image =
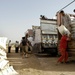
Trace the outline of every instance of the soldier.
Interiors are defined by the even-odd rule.
[[[22,40],[22,47],[23,57],[22,55],[23,59],[25,57],[23,56],[28,57],[28,42],[27,37],[23,37]]]

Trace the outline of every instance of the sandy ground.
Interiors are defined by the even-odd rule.
[[[9,59],[11,66],[12,64],[14,68],[19,74],[20,75],[75,75],[75,60],[74,62],[75,58],[69,57],[70,63],[67,64],[63,63],[65,64],[60,64],[56,65],[56,60],[57,62],[58,57],[54,57],[48,56],[50,57],[44,56],[38,56],[34,54],[30,54],[29,57],[30,58],[21,58],[23,57],[19,54],[21,53],[17,53],[11,52],[13,53],[10,53],[6,56],[8,56],[8,61]]]

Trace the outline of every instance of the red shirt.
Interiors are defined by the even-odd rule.
[[[64,34],[61,38],[59,46],[59,49],[63,48],[64,49],[68,48],[67,47],[67,36],[65,35]]]

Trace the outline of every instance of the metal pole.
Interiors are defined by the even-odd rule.
[[[62,10],[67,7],[75,1],[75,0],[74,0],[68,4],[59,10],[58,12]]]

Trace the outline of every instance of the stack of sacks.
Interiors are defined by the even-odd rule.
[[[71,36],[74,41],[75,39],[75,19],[73,19],[71,26],[72,28],[71,34],[72,33],[71,35],[73,36]]]
[[[7,59],[7,55],[6,52],[2,49],[0,49],[0,59]]]
[[[9,65],[9,61],[7,59],[7,55],[5,51],[6,49],[6,44],[7,38],[5,37],[0,37],[0,75],[18,75],[18,73],[12,68],[14,67]]]
[[[0,37],[0,59],[7,59],[7,55],[5,51],[6,49],[6,44],[7,38],[5,37]]]
[[[71,34],[69,30],[63,25],[59,26],[57,28],[61,35],[63,35],[64,32],[67,33],[68,36]]]

